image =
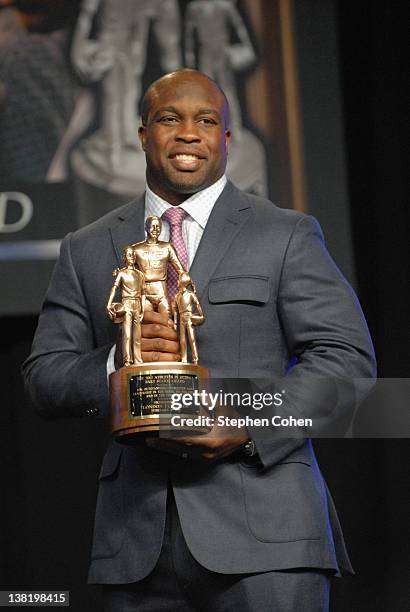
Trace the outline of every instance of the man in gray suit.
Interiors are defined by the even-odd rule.
[[[345,380],[375,376],[374,354],[363,315],[351,289],[327,253],[317,221],[300,213],[275,207],[272,202],[240,192],[224,176],[230,135],[226,97],[214,81],[194,70],[181,70],[161,78],[150,87],[144,98],[140,136],[147,160],[147,189],[145,195],[64,239],[36,332],[32,352],[24,367],[27,388],[39,410],[46,415],[105,415],[108,410],[107,372],[114,369],[115,329],[105,316],[105,301],[110,289],[110,271],[119,264],[123,246],[144,240],[144,219],[151,214],[161,216],[167,209],[178,206],[187,212],[182,226],[190,267],[207,322],[196,332],[201,364],[209,368],[212,377],[266,379],[279,375],[301,400],[291,408],[303,414],[304,407],[314,405],[310,380],[330,377]],[[211,435],[181,440],[156,439],[131,448],[110,442],[101,470],[89,581],[105,585],[105,610],[184,610],[299,611],[328,610],[330,576],[351,570],[334,506],[316,462],[310,440],[278,437],[273,430],[261,437],[256,428],[240,429],[233,435],[221,427]],[[179,360],[177,335],[165,315],[148,312],[142,326],[142,360]],[[321,412],[331,412],[333,398],[327,398]],[[168,240],[166,221],[161,239]]]

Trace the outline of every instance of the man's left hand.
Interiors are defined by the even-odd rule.
[[[186,457],[184,458],[200,459],[211,462],[216,461],[228,456],[243,447],[250,438],[246,428],[229,427],[229,426],[216,424],[209,433],[201,435],[187,436],[170,439],[168,438],[155,438],[151,437],[146,439],[147,445],[158,450]],[[225,416],[238,417],[237,413],[232,409],[225,408],[218,413]]]

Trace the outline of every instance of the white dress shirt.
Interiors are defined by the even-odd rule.
[[[227,182],[226,174],[210,186],[194,194],[184,201],[179,207],[183,209],[188,213],[183,222],[182,227],[182,233],[187,249],[189,267],[191,266],[197,249],[210,215],[215,204],[222,192]],[[155,215],[161,217],[166,210],[172,207],[172,205],[153,192],[147,185],[145,195],[145,219],[149,216]],[[111,349],[107,361],[107,381],[110,374],[115,371],[114,357],[115,353],[115,344]],[[169,225],[166,220],[162,220],[162,230],[159,239],[163,241],[169,241]]]

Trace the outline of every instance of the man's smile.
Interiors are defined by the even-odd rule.
[[[196,154],[190,153],[177,153],[170,156],[171,163],[176,170],[183,171],[193,171],[198,170],[202,163],[205,158]]]

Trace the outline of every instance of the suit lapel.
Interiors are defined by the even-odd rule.
[[[246,196],[235,187],[229,181],[213,208],[199,245],[193,262],[190,269],[190,274],[196,286],[197,293],[200,298],[215,270],[229,248],[235,237],[249,216],[250,203]]]
[[[119,265],[123,265],[122,254],[123,248],[128,245],[145,239],[144,219],[145,207],[145,194],[139,198],[130,203],[126,209],[122,208],[118,216],[109,229]]]

